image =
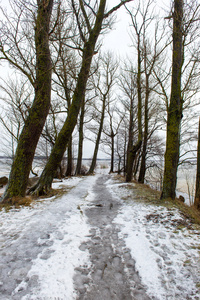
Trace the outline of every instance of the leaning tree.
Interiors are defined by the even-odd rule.
[[[92,7],[84,1],[80,0],[79,4],[72,0],[72,4],[77,23],[78,29],[83,42],[82,53],[82,61],[81,66],[72,100],[66,120],[58,136],[48,161],[42,173],[38,182],[29,192],[39,195],[47,193],[51,187],[54,175],[62,159],[74,129],[77,123],[77,120],[81,104],[84,98],[87,82],[89,76],[91,63],[95,50],[97,40],[103,28],[105,29],[104,21],[108,19],[108,17],[125,3],[132,1],[133,0],[126,0],[121,2],[106,13],[105,11],[107,0],[100,0],[98,6],[96,1],[95,7]],[[86,30],[86,35],[82,29]],[[83,26],[84,23],[86,27]]]
[[[14,32],[6,33],[14,37],[15,47],[12,45],[5,46],[4,41],[4,36],[1,34],[0,49],[1,54],[0,59],[9,61],[8,62],[28,77],[34,87],[35,93],[35,97],[24,124],[18,143],[11,169],[7,188],[2,198],[2,202],[9,202],[9,199],[14,196],[24,196],[26,191],[29,174],[31,169],[36,147],[49,111],[51,94],[51,58],[49,46],[49,34],[50,22],[53,5],[53,0],[45,0],[47,1],[37,0],[37,15],[34,23],[35,31],[35,59],[32,54],[25,58],[19,48],[19,46],[25,47],[23,45],[19,45],[24,38],[23,31],[26,26],[23,27],[24,20],[17,20],[16,27]],[[24,7],[19,5],[22,2],[18,1],[18,7],[20,10],[20,17],[26,17],[23,14]],[[31,69],[28,63],[28,59],[32,61],[36,60],[35,69]],[[13,48],[17,51],[15,55]],[[19,57],[19,61],[16,61],[17,57]],[[2,25],[4,30],[4,25]]]

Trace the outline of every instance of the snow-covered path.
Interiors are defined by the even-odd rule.
[[[19,210],[12,210],[7,213],[1,211],[0,215],[0,299],[4,300],[11,299],[73,299],[73,282],[74,268],[89,261],[88,252],[79,250],[80,243],[86,240],[89,233],[89,227],[86,222],[86,217],[83,216],[78,208],[81,202],[85,200],[92,185],[96,178],[92,177],[72,180],[68,182],[72,185],[78,185],[67,194],[57,199],[48,199],[44,202],[39,203],[32,208],[23,208]],[[61,184],[67,187],[68,183],[67,180]]]
[[[117,216],[122,206],[122,202],[115,195],[107,184],[111,176],[107,175],[98,176],[98,179],[93,187],[92,193],[90,196],[90,204],[84,211],[88,219],[88,222],[90,226],[90,240],[81,244],[81,249],[89,250],[91,265],[89,273],[87,267],[79,268],[74,278],[78,297],[76,299],[85,300],[109,300],[113,299],[118,300],[124,300],[135,299],[150,300],[146,293],[146,288],[142,285],[141,280],[135,267],[135,261],[132,259],[130,251],[126,246],[123,238],[119,237],[120,228],[113,222]]]
[[[132,190],[127,189],[127,185],[118,183],[109,175],[97,175],[88,177],[65,180],[61,183],[54,184],[54,188],[75,186],[63,196],[50,198],[37,203],[31,208],[12,209],[8,212],[0,211],[0,300],[29,300],[33,299],[42,300],[71,300],[75,299],[96,300],[125,300],[134,299],[138,300],[155,299],[161,300],[168,299],[200,299],[200,275],[199,244],[200,229],[187,229],[184,225],[186,221],[181,216],[177,210],[145,204],[141,202],[133,201],[134,195]]]

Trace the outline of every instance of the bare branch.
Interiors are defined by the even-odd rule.
[[[74,13],[76,18],[77,24],[79,31],[80,36],[83,42],[85,43],[86,41],[85,37],[81,28],[81,25],[79,19],[79,12],[77,12],[75,5],[74,0],[72,0],[72,4],[73,10]]]
[[[92,31],[91,30],[91,28],[89,20],[84,7],[83,2],[82,0],[79,0],[79,2],[81,9],[82,12],[87,26],[88,32]]]
[[[134,1],[132,0],[121,0],[121,3],[120,3],[112,8],[111,10],[107,12],[104,16],[104,18],[106,18],[121,7],[123,5],[129,2]]]

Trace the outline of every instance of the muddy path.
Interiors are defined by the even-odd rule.
[[[126,248],[124,241],[118,237],[119,228],[113,221],[117,215],[121,206],[120,202],[110,193],[105,183],[110,179],[109,175],[101,175],[97,180],[93,187],[94,199],[85,211],[89,223],[91,227],[90,233],[88,241],[81,244],[80,248],[82,251],[89,250],[91,263],[91,267],[84,266],[76,269],[76,273],[74,277],[75,287],[77,294],[77,299],[84,300],[108,300],[112,299],[125,300],[137,299],[144,300],[151,299],[147,296],[145,287],[141,283],[140,278],[135,268],[135,261],[131,258],[130,250]]]

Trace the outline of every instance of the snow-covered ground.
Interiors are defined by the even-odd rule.
[[[79,207],[85,200],[93,184],[95,177],[83,178],[73,178],[52,184],[54,188],[60,188],[74,187],[71,191],[59,198],[54,197],[47,199],[43,199],[42,202],[38,202],[30,208],[13,209],[8,212],[0,211],[0,256],[4,259],[0,259],[1,268],[6,270],[0,274],[3,275],[6,273],[7,278],[2,276],[0,286],[3,291],[3,286],[7,285],[6,281],[12,278],[13,284],[7,288],[10,294],[0,294],[0,299],[4,300],[11,299],[21,299],[25,300],[36,299],[74,299],[73,278],[75,268],[89,262],[89,256],[87,251],[82,252],[79,248],[80,244],[88,238],[89,228],[86,218],[80,211]],[[35,259],[29,251],[29,257],[25,257],[28,250],[24,244],[28,245],[27,234],[37,245],[39,249],[33,249],[33,253],[37,252]],[[31,259],[31,263],[29,270],[25,269],[26,260]],[[34,286],[34,281],[38,281],[40,288]],[[26,290],[31,281],[33,288]],[[13,260],[13,268],[8,268]],[[8,265],[3,265],[3,262],[8,262]],[[20,257],[23,258],[20,265]]]
[[[196,171],[194,167],[189,168],[191,169],[185,169],[183,168],[178,170],[178,176],[176,194],[177,197],[182,196],[185,198],[185,203],[190,206],[192,203],[193,205],[195,190],[195,180],[194,175]],[[10,168],[11,164],[11,160],[9,159],[1,159],[0,162],[0,177],[5,176],[9,177]],[[101,173],[103,172],[108,173],[109,171],[109,162],[106,160],[100,160],[102,161],[98,161],[97,169],[96,171]],[[35,160],[33,166],[33,170],[39,175],[40,175],[43,169],[44,165],[44,161],[40,160]],[[153,180],[150,175],[146,183],[150,185],[153,189],[158,189],[158,185],[151,181]],[[84,166],[89,169],[90,164],[92,160],[84,160]],[[5,185],[4,187],[0,189],[0,196],[4,193],[5,189]],[[29,176],[34,176],[31,172]],[[187,193],[190,192],[190,195]],[[147,176],[148,178],[148,173]]]
[[[89,250],[80,248],[83,242],[87,243],[90,238],[90,232],[91,228],[85,214],[86,209],[95,196],[93,188],[101,174],[81,178],[72,178],[54,184],[53,188],[66,188],[68,192],[59,197],[53,197],[36,202],[33,206],[28,208],[12,209],[8,212],[0,211],[0,299],[5,300],[57,299],[64,300],[77,299],[73,278],[76,268],[85,265],[89,270],[91,266]],[[150,299],[169,300],[200,299],[199,287],[200,283],[200,243],[199,239],[200,229],[184,225],[189,224],[176,209],[170,209],[160,206],[149,205],[134,200],[133,190],[127,189],[127,184],[119,183],[115,181],[114,177],[110,176],[110,180],[107,183],[107,188],[113,195],[113,199],[117,198],[121,203],[118,214],[113,223],[119,227],[119,238],[125,241],[126,247],[130,249],[132,257],[136,262],[136,268],[142,280],[142,284],[146,286]],[[107,173],[106,169],[99,169],[97,173]]]
[[[200,231],[191,228],[187,230],[187,222],[180,214],[177,209],[168,209],[161,206],[147,205],[143,203],[135,201],[130,201],[132,194],[125,186],[128,184],[116,184],[111,181],[109,186],[118,197],[129,199],[123,206],[115,221],[119,225],[120,231],[119,236],[126,240],[126,245],[131,251],[132,256],[136,262],[136,267],[142,279],[143,284],[147,285],[149,296],[153,299],[200,299],[200,294],[198,291],[200,280]]]

